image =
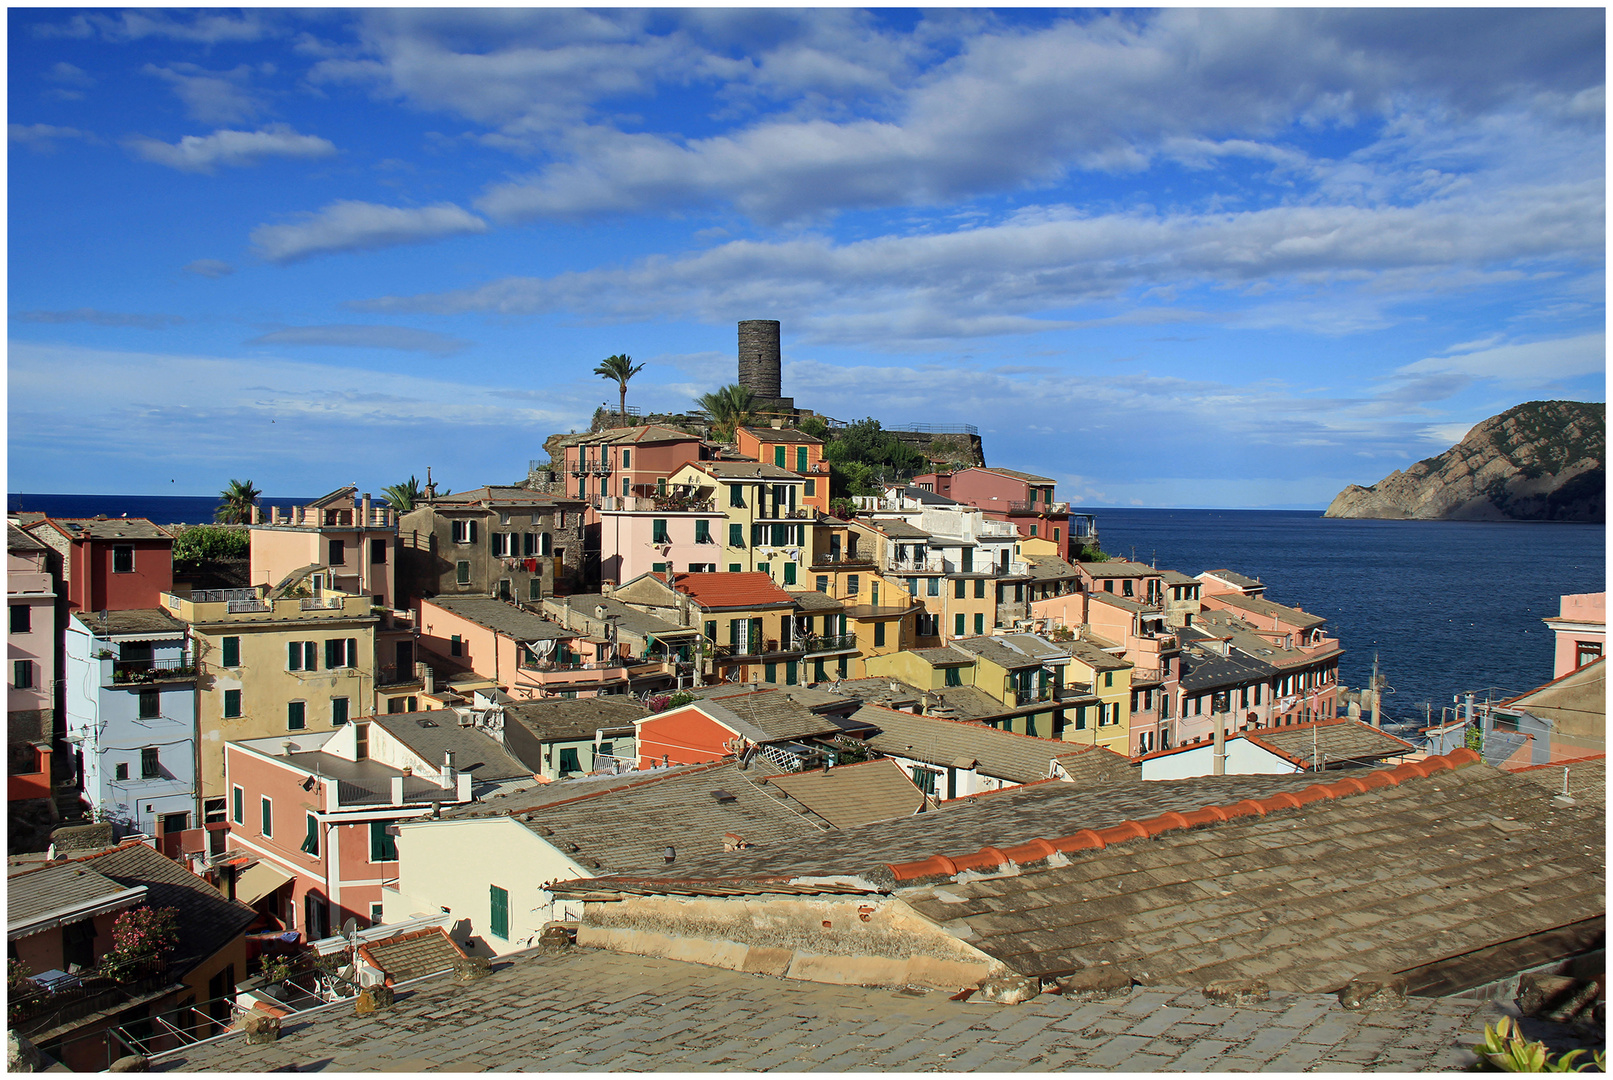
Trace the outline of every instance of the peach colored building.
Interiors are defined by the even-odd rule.
[[[599,514],[601,581],[617,584],[629,581],[645,573],[717,572],[722,555],[727,518],[709,494],[672,489],[663,495],[617,497],[605,500]]]
[[[250,531],[250,584],[276,587],[288,574],[315,565],[324,571],[320,587],[370,597],[374,605],[392,610],[399,605],[395,586],[398,536],[397,516],[387,504],[372,502],[370,494],[359,495],[356,488],[349,485],[305,506],[292,507],[283,515],[278,507],[271,507],[268,522],[254,522]]]
[[[1605,650],[1605,592],[1561,595],[1559,615],[1543,619],[1556,635],[1553,680],[1601,659]]]
[[[588,508],[587,524],[592,525],[598,520],[594,515],[602,506],[601,500],[608,497],[645,496],[664,492],[667,479],[684,464],[704,458],[701,441],[697,436],[654,424],[615,428],[579,438],[565,447],[564,481],[567,494],[585,502]]]
[[[769,427],[747,426],[738,428],[735,433],[737,448],[741,455],[791,471],[806,479],[800,502],[803,507],[825,514],[829,512],[829,488],[830,466],[822,457],[823,443],[821,439],[786,425],[782,420],[774,420]]]
[[[568,629],[518,605],[493,598],[441,598],[420,601],[420,645],[425,663],[450,673],[468,671],[490,680],[503,692],[522,700],[555,697],[582,697],[631,692],[631,670],[647,667],[628,654],[623,644],[603,635],[592,635]],[[651,675],[663,675],[660,663],[653,663]]]

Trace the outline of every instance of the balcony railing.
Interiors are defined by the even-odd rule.
[[[868,553],[830,551],[815,554],[812,559],[812,566],[829,566],[849,564],[871,564],[874,558]]]
[[[272,611],[272,604],[265,600],[253,599],[229,600],[226,605],[226,611],[231,614],[242,613],[266,613]]]
[[[151,682],[168,679],[181,679],[194,677],[197,671],[194,658],[188,656],[179,658],[140,660],[113,661],[113,682],[119,684]]]
[[[1069,513],[1070,504],[1066,502],[1035,502],[1016,500],[1012,500],[1007,503],[1007,510],[1011,513],[1031,513],[1052,516],[1063,516]]]
[[[799,648],[807,653],[837,651],[858,648],[855,634],[840,634],[836,635],[803,635],[798,642]]]
[[[214,589],[194,590],[190,598],[194,604],[209,603],[232,602],[247,600],[257,600],[259,596],[258,591],[252,588],[243,588],[239,589]]]
[[[39,987],[8,995],[8,1025],[20,1035],[27,1036],[59,1027],[73,1020],[112,1008],[170,985],[166,960],[159,957],[142,957],[120,962],[103,958],[103,964],[77,975],[75,984],[52,991]]]
[[[301,598],[298,609],[305,611],[318,610],[334,610],[343,608],[343,599],[339,597],[315,597],[311,598]]]
[[[887,572],[892,574],[919,573],[944,573],[948,571],[948,561],[938,554],[932,554],[923,559],[893,559],[887,561]]]
[[[547,672],[582,672],[624,667],[636,662],[630,657],[623,656],[615,659],[586,661],[580,660],[548,660],[534,659],[529,656],[523,656],[518,664],[522,669]]]

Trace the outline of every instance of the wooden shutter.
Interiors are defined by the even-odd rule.
[[[325,648],[325,668],[328,670],[335,670],[338,666],[336,654],[336,649],[339,643],[339,639],[328,639],[324,642]]]
[[[495,885],[490,887],[490,932],[501,939],[508,940],[509,928],[509,903],[507,891]]]
[[[311,671],[317,670],[317,647],[315,641],[304,642],[304,670]]]
[[[222,638],[221,643],[221,664],[225,667],[240,667],[239,651],[240,639],[232,636]]]
[[[301,642],[294,641],[288,643],[287,665],[289,670],[294,671],[302,670],[302,661],[303,651]]]
[[[347,639],[346,660],[346,667],[351,668],[355,668],[358,666],[356,662],[357,650],[357,639]]]

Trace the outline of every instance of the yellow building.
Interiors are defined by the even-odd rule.
[[[813,524],[809,532],[810,586],[818,593],[839,601],[843,609],[842,632],[854,635],[857,651],[842,677],[861,678],[867,676],[866,661],[870,658],[917,647],[917,617],[924,611],[900,581],[881,575],[878,539],[869,528],[828,516]]]
[[[1071,723],[1065,737],[1074,741],[1093,742],[1121,754],[1129,754],[1130,706],[1133,665],[1090,642],[1078,640],[1061,644],[1070,654],[1069,681],[1080,689],[1085,689],[1098,699],[1095,704],[1080,707],[1070,719]]]
[[[952,647],[975,656],[974,686],[999,701],[1009,709],[1031,710],[1013,717],[1005,729],[1040,737],[1084,741],[1070,730],[1070,711],[1081,708],[1078,700],[1065,700],[1065,671],[1072,658],[1064,647],[1032,634],[1011,634],[987,637],[968,637],[952,642]],[[1122,726],[1118,731],[1121,742],[1125,742],[1126,728]]]
[[[190,625],[198,662],[197,703],[199,779],[205,815],[224,812],[224,742],[330,729],[375,711],[375,629],[379,618],[372,614],[372,596],[327,591],[307,596],[299,578],[272,592],[263,588],[194,591],[189,598],[165,592],[161,599],[167,611]]]
[[[937,690],[974,685],[977,658],[972,654],[949,647],[904,650],[875,657],[866,665],[869,678],[892,678],[920,690]]]
[[[715,500],[715,508],[725,514],[717,572],[737,573],[764,572],[780,587],[800,587],[805,579],[808,535],[815,511],[803,503],[804,477],[774,464],[759,462],[705,461],[686,463],[667,480],[670,488],[688,490],[700,501]]]

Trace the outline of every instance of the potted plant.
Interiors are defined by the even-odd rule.
[[[101,968],[119,982],[135,981],[148,974],[151,967],[178,946],[178,909],[141,907],[128,910],[119,915],[112,927],[113,947],[101,957]]]

